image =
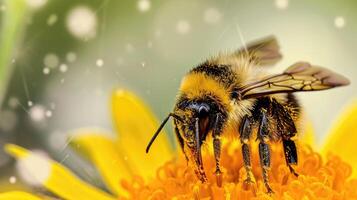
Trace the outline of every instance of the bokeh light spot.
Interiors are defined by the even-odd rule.
[[[77,38],[81,39],[85,39],[85,40],[94,38],[96,36],[97,22],[97,17],[95,13],[92,10],[85,6],[79,6],[70,11],[70,12],[67,17],[66,24],[68,29],[71,34]]]
[[[344,17],[340,16],[337,16],[334,20],[335,27],[340,29],[344,27],[346,23]]]
[[[150,10],[151,6],[151,4],[150,0],[139,0],[137,3],[137,7],[139,11],[144,12],[148,12],[146,11]]]
[[[57,67],[59,63],[59,59],[57,55],[52,53],[49,53],[45,55],[44,59],[43,63],[44,61],[45,66],[51,68],[55,68]]]
[[[191,27],[190,23],[188,21],[184,20],[179,20],[176,25],[176,29],[179,34],[186,34],[190,31]]]
[[[47,24],[50,26],[54,25],[57,21],[58,19],[57,15],[55,14],[51,14],[48,18],[47,20]]]
[[[205,10],[204,15],[204,21],[208,24],[214,24],[218,23],[221,19],[222,18],[222,14],[215,8],[207,8],[209,9]]]
[[[289,4],[289,0],[275,0],[275,5],[278,9],[283,10],[287,9]]]
[[[29,7],[34,9],[38,9],[44,6],[47,2],[47,0],[27,0],[27,3]]]

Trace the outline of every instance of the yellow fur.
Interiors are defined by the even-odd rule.
[[[227,110],[228,112],[231,111],[230,97],[229,96],[230,92],[215,80],[201,73],[193,73],[186,75],[183,79],[180,88],[180,93],[185,94],[189,99],[193,99],[197,97],[201,97],[205,95],[213,95],[217,97],[222,104]]]

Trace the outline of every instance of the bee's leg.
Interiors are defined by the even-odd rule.
[[[274,114],[274,115],[276,119],[278,132],[280,133],[283,141],[283,146],[286,163],[289,168],[290,172],[296,176],[298,176],[298,175],[295,171],[291,165],[297,165],[298,161],[298,159],[296,147],[295,143],[291,138],[295,136],[297,131],[294,121],[292,118],[291,113],[282,105],[275,100],[273,100],[272,103],[273,109],[275,113]],[[293,104],[295,99],[292,99],[293,102],[290,104]]]
[[[251,125],[252,121],[250,117],[247,114],[243,119],[240,126],[240,139],[242,146],[242,153],[244,165],[246,172],[247,176],[245,182],[245,183],[250,184],[254,183],[254,181],[252,179],[252,173],[251,160],[249,144],[250,139],[252,131]]]
[[[270,186],[269,183],[268,171],[270,170],[270,163],[271,159],[270,150],[268,143],[270,138],[269,133],[269,123],[268,119],[266,115],[266,111],[262,109],[261,114],[261,119],[258,132],[259,148],[259,152],[260,164],[262,168],[262,173],[264,184],[266,188],[268,193],[273,193],[273,191]]]
[[[197,172],[196,173],[201,181],[203,183],[207,181],[207,178],[204,170],[202,158],[201,149],[201,144],[199,132],[199,118],[196,118],[195,125],[195,145],[196,145],[193,152],[194,152],[194,155],[197,168]]]
[[[214,153],[216,168],[215,172],[217,185],[220,187],[222,186],[222,173],[220,167],[220,163],[221,145],[221,137],[220,139],[221,131],[220,125],[221,123],[221,119],[220,114],[217,114],[216,117],[214,124],[213,131],[212,130],[213,138],[213,143]]]
[[[287,165],[289,168],[290,172],[296,176],[298,176],[298,172],[297,174],[294,169],[291,165],[297,165],[298,161],[298,159],[295,142],[290,139],[283,139],[283,144],[285,157]]]

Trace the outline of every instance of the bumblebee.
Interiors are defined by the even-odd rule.
[[[190,70],[182,80],[176,103],[172,112],[166,117],[153,136],[146,149],[148,154],[150,147],[168,120],[172,116],[176,136],[182,150],[188,160],[194,163],[196,176],[203,182],[207,180],[203,165],[201,153],[201,145],[207,140],[208,136],[212,137],[215,161],[217,184],[221,185],[220,153],[221,149],[221,138],[226,134],[234,132],[240,140],[243,162],[247,174],[245,183],[253,183],[250,147],[250,141],[255,140],[259,141],[258,150],[263,180],[268,193],[273,193],[268,180],[268,171],[270,167],[271,157],[269,144],[273,142],[282,144],[287,166],[294,175],[298,175],[292,166],[298,163],[296,144],[293,140],[297,133],[299,120],[301,116],[301,108],[293,92],[315,91],[328,89],[349,84],[349,80],[343,76],[322,67],[315,66],[305,62],[298,62],[289,67],[283,73],[272,75],[265,75],[263,66],[273,65],[278,62],[282,57],[279,51],[279,46],[274,36],[270,36],[261,40],[249,44],[245,47],[231,53],[223,53],[211,58]]]

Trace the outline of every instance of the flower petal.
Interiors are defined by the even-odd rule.
[[[140,99],[130,92],[121,90],[116,90],[112,96],[112,111],[114,123],[119,136],[118,145],[124,155],[128,157],[128,161],[134,172],[143,176],[146,178],[154,176],[156,168],[172,158],[173,154],[166,133],[162,132],[160,136],[156,140],[150,152],[150,156],[145,154],[145,148],[151,138],[153,133],[155,132],[159,125],[157,120],[149,109]]]
[[[347,108],[339,118],[331,130],[323,146],[322,151],[323,154],[326,155],[329,153],[337,154],[339,156],[350,164],[352,165],[353,169],[357,169],[357,157],[355,153],[357,142],[357,99],[351,105],[347,107]],[[357,172],[354,170],[354,176],[356,176]]]
[[[113,193],[123,196],[127,196],[127,191],[120,187],[120,180],[124,178],[128,180],[131,176],[130,169],[126,163],[125,159],[121,154],[117,147],[116,140],[110,137],[111,136],[104,131],[99,129],[80,129],[75,131],[71,134],[71,138],[70,143],[73,148],[82,152],[96,167],[99,171],[107,185]]]
[[[29,193],[24,192],[20,191],[12,191],[10,192],[0,193],[0,200],[40,200],[42,199]]]
[[[32,178],[31,183],[38,186],[40,185],[43,186],[55,194],[65,199],[74,200],[82,199],[91,200],[114,200],[115,198],[96,188],[84,182],[79,179],[74,175],[66,168],[58,163],[38,154],[34,153],[16,145],[11,144],[7,144],[5,147],[6,152],[13,156],[13,157],[17,159],[19,168],[23,170],[20,174],[25,172],[27,176]]]

